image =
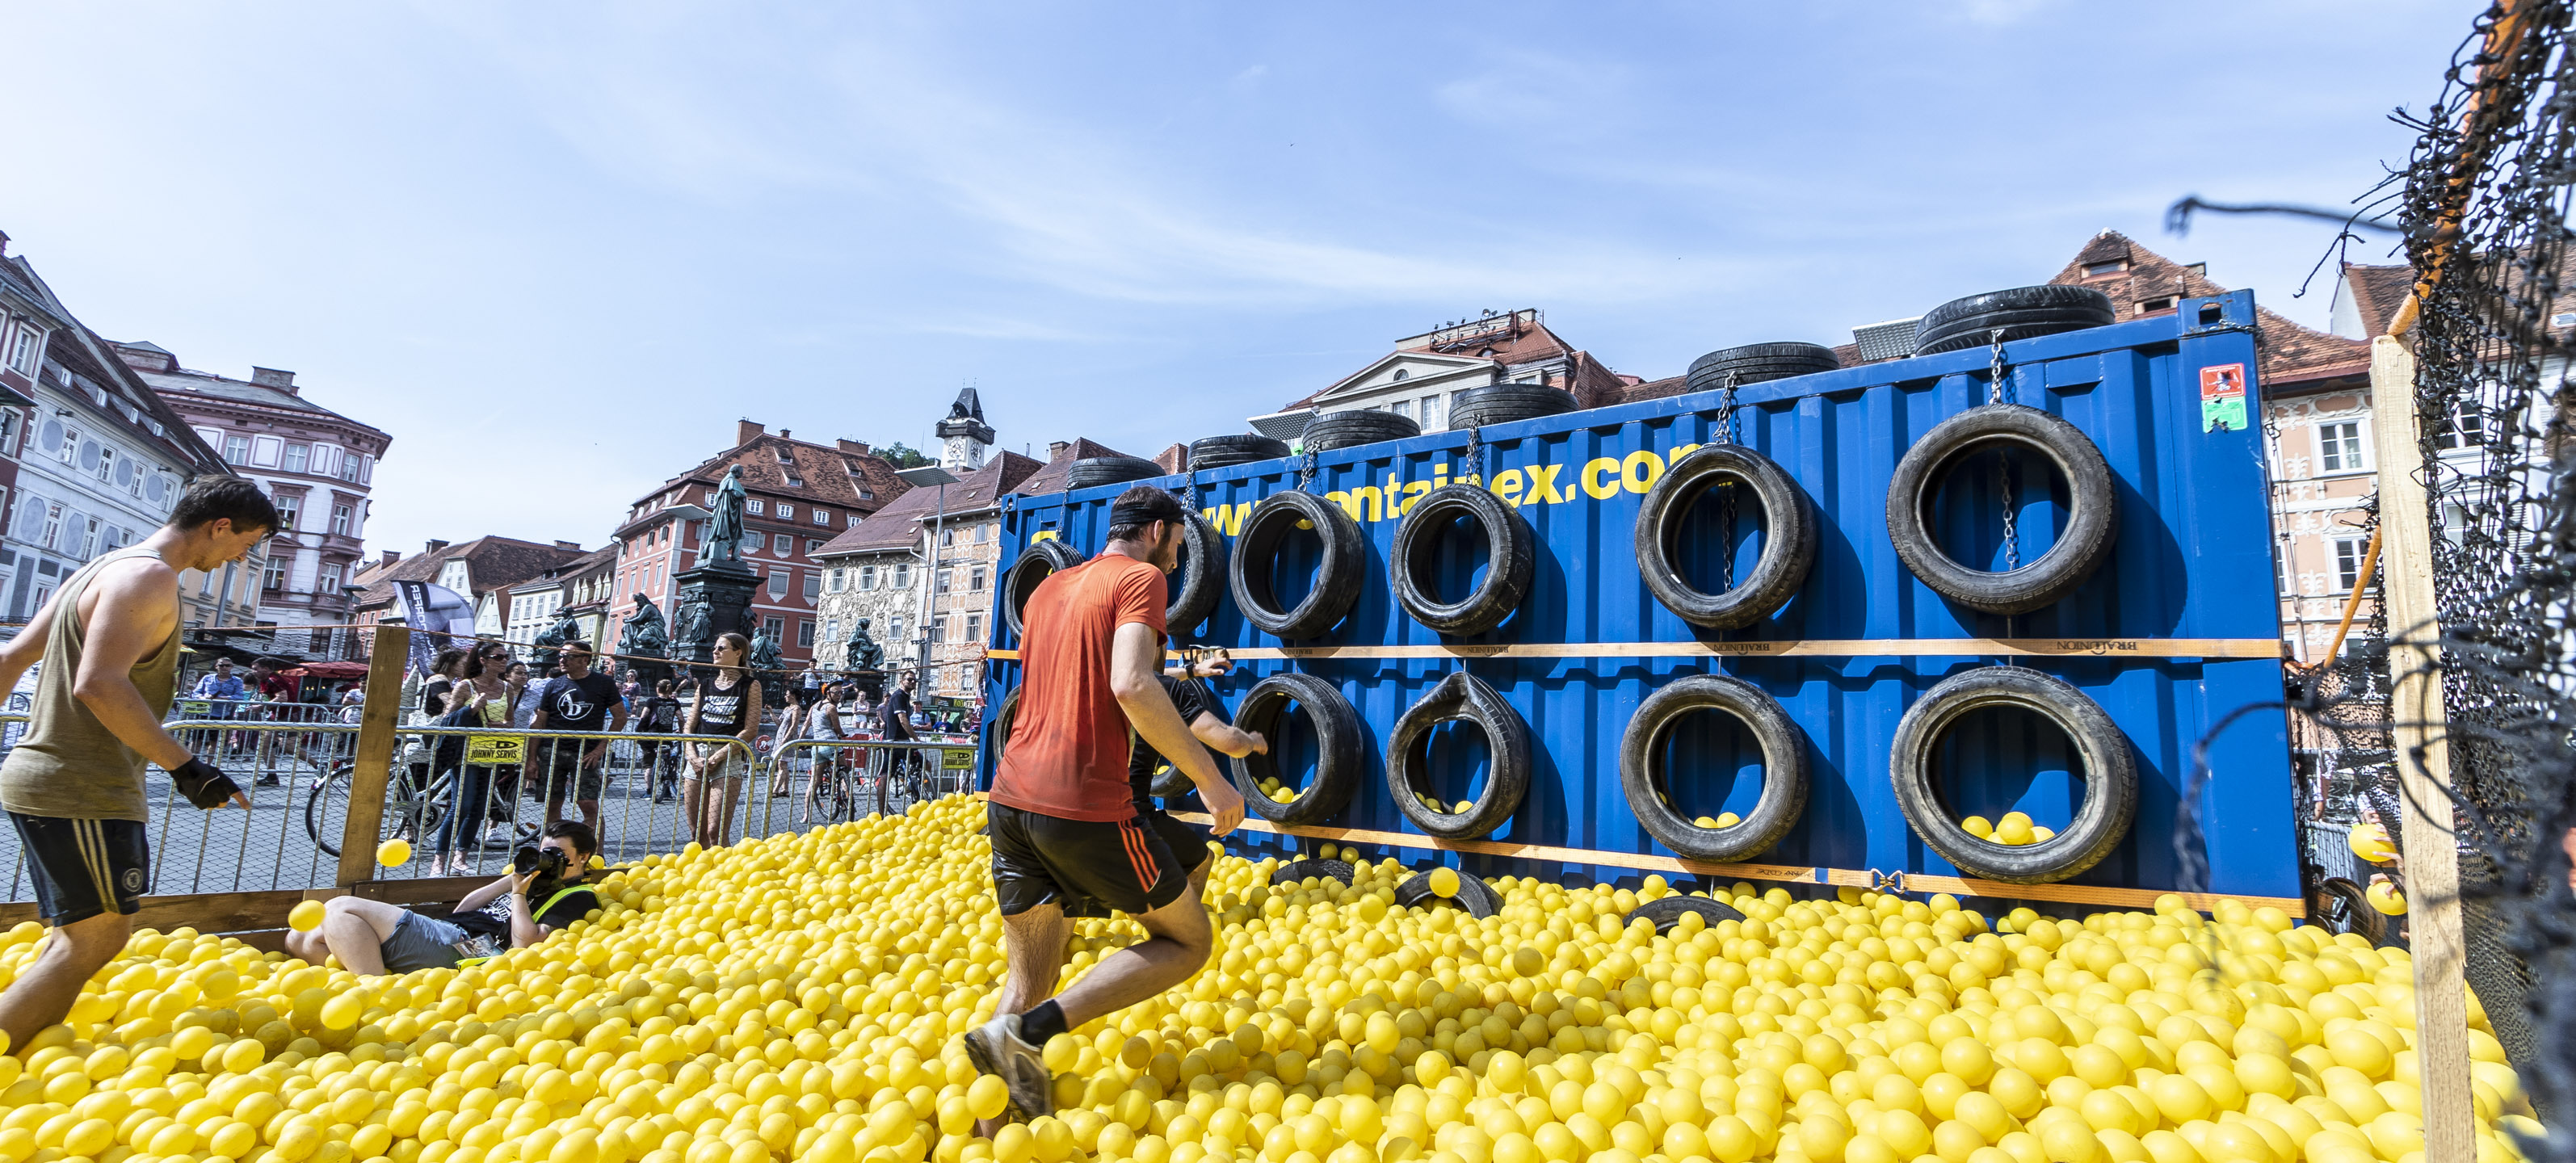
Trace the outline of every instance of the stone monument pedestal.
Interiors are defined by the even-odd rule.
[[[759,580],[749,568],[735,561],[721,561],[679,573],[675,579],[679,584],[677,612],[672,633],[672,658],[678,663],[711,664],[714,641],[721,633],[732,632],[750,636],[749,612]]]
[[[868,701],[871,706],[881,703],[884,697],[886,672],[873,669],[842,671],[843,679],[855,687]]]

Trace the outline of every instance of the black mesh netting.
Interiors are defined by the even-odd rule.
[[[2547,1158],[2576,1160],[2576,1138],[2558,1127],[2576,1107],[2576,1043],[2564,1036],[2576,1014],[2576,976],[2562,971],[2576,942],[2576,905],[2568,890],[2569,861],[2559,841],[2576,823],[2571,793],[2571,724],[2576,724],[2576,674],[2571,671],[2570,611],[2576,606],[2576,476],[2571,476],[2569,356],[2576,353],[2576,296],[2568,293],[2570,183],[2576,183],[2576,63],[2568,52],[2568,3],[2496,3],[2454,57],[2437,102],[2419,117],[2400,117],[2421,134],[2407,165],[2389,184],[2417,285],[2416,316],[2394,324],[2418,360],[2413,403],[2423,437],[2418,464],[2382,464],[2382,473],[2410,472],[2427,486],[2438,626],[2391,626],[2414,641],[2439,632],[2447,749],[2457,804],[2431,806],[2458,819],[2468,978],[2552,1131]],[[2380,398],[2383,411],[2408,401]]]

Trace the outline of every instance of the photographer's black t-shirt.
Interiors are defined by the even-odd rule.
[[[566,893],[550,907],[545,907],[531,919],[541,926],[560,929],[582,919],[600,906],[596,891],[585,886]],[[506,944],[509,938],[510,910],[509,896],[505,893],[478,911],[453,915],[447,919],[468,931],[496,937]],[[530,905],[532,909],[543,907],[547,897],[560,890],[549,889],[545,895],[531,894]]]
[[[1202,683],[1195,679],[1176,679],[1164,674],[1158,678],[1185,726],[1192,725],[1201,714],[1216,712],[1223,717],[1220,709]],[[1141,811],[1151,806],[1151,787],[1156,770],[1167,764],[1167,759],[1146,743],[1140,734],[1131,744],[1130,782],[1134,801]]]

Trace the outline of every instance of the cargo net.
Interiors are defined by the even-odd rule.
[[[2447,741],[2455,804],[2405,806],[2454,811],[2459,837],[2469,980],[2554,1131],[2545,1157],[2576,1161],[2576,1137],[2565,1128],[2576,1104],[2576,1000],[2576,903],[2569,900],[2569,861],[2559,842],[2576,823],[2570,729],[2576,722],[2576,670],[2570,624],[2576,598],[2576,445],[2570,445],[2571,357],[2576,357],[2576,296],[2568,293],[2571,183],[2576,183],[2576,59],[2570,59],[2568,2],[2502,2],[2483,15],[2447,70],[2439,100],[2419,118],[2399,117],[2421,134],[2406,168],[2390,178],[2418,291],[2413,327],[2394,322],[2418,359],[2414,398],[2422,440],[2418,465],[2382,465],[2382,472],[2411,471],[2427,485]],[[2434,627],[2392,626],[2402,637],[2423,641]]]

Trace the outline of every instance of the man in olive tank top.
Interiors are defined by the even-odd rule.
[[[251,804],[221,771],[199,759],[160,726],[173,699],[179,648],[178,572],[211,570],[240,559],[279,525],[279,514],[255,484],[237,477],[207,477],[189,486],[164,526],[136,546],[102,555],[73,574],[0,652],[0,690],[10,690],[29,667],[41,661],[26,734],[0,764],[0,799],[21,839],[42,918],[52,930],[33,962],[0,992],[0,1027],[13,1051],[65,1017],[84,983],[125,947],[147,878],[145,766],[165,769],[177,789],[199,808]]]

